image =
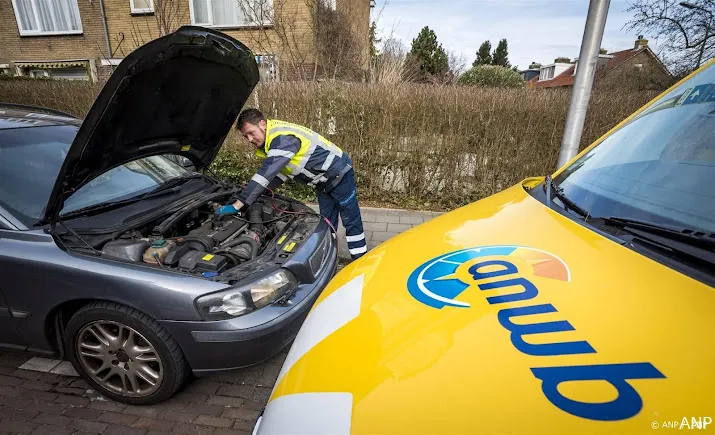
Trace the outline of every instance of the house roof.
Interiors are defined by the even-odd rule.
[[[604,66],[597,71],[596,77],[602,76],[615,69],[640,53],[645,51],[658,61],[661,66],[665,68],[657,57],[648,46],[635,49],[630,49],[608,54],[612,57]],[[532,79],[526,86],[537,88],[560,87],[573,85],[575,77],[574,73],[575,65],[572,65],[571,67],[557,76],[550,80],[545,80],[539,81],[538,78]]]

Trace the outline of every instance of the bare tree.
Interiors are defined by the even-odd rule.
[[[654,36],[659,46],[659,54],[674,73],[678,75],[687,73],[697,68],[715,55],[715,0],[693,0],[689,2],[684,2],[677,0],[631,0],[627,11],[634,14],[633,18],[624,26],[628,30],[634,30],[647,33]]]
[[[185,4],[185,0],[154,0],[154,15],[158,30],[159,36],[163,36],[169,34],[186,22],[186,15],[187,9]]]

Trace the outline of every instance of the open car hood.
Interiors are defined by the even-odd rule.
[[[99,94],[75,137],[60,171],[45,212],[45,222],[53,221],[61,210],[65,199],[75,191],[102,173],[128,162],[147,156],[165,154],[180,154],[190,159],[198,170],[206,167],[213,161],[238,114],[260,79],[254,56],[248,48],[237,40],[217,31],[193,26],[185,26],[172,33],[141,46],[122,61]]]

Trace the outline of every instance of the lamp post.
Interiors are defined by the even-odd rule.
[[[678,4],[682,7],[692,10],[699,10],[707,13],[710,15],[710,19],[707,20],[705,35],[702,42],[699,53],[697,62],[696,69],[700,67],[707,39],[709,36],[710,27],[710,23],[713,17],[713,13],[701,6],[697,5],[687,2],[681,2]]]
[[[577,155],[591,93],[599,54],[608,12],[610,0],[591,0],[590,3],[579,56],[579,62],[574,83],[558,160],[557,169],[561,167]]]

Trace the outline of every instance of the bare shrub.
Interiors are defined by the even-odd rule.
[[[490,195],[527,177],[551,173],[555,168],[570,96],[569,90],[499,89],[388,83],[384,84],[292,82],[262,84],[249,101],[249,105],[258,104],[268,116],[303,124],[322,133],[350,154],[354,161],[362,202],[413,208],[444,209],[453,208]],[[3,101],[46,106],[84,116],[101,88],[100,84],[47,80],[0,80],[0,96]],[[592,97],[581,145],[586,146],[657,94],[653,91],[636,92],[597,90]],[[220,176],[239,182],[246,181],[260,162],[252,156],[251,147],[231,131],[214,166]],[[313,199],[311,189],[289,185],[284,192],[305,199]]]

